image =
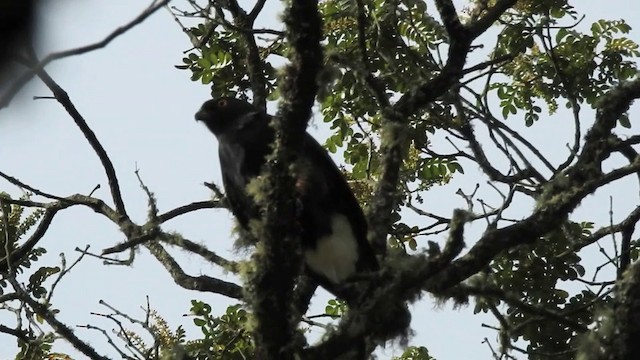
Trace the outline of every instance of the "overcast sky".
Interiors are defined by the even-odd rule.
[[[174,69],[191,44],[166,10],[160,10],[141,25],[116,40],[105,49],[52,63],[46,70],[65,90],[105,147],[115,165],[129,215],[140,223],[145,222],[147,201],[133,173],[137,166],[143,179],[155,194],[161,211],[210,197],[210,191],[201,185],[203,181],[220,182],[215,141],[212,135],[193,119],[193,114],[209,96],[209,87],[190,81],[190,72]],[[63,108],[54,100],[32,100],[32,96],[49,96],[49,91],[35,79],[26,86],[8,109],[0,110],[0,170],[44,191],[62,196],[78,193],[88,193],[99,183],[102,187],[95,195],[109,200],[104,172],[97,157]],[[176,286],[164,269],[144,250],[140,250],[132,267],[103,266],[100,260],[87,258],[60,284],[53,299],[54,307],[61,310],[58,318],[71,326],[89,323],[111,330],[114,324],[94,316],[89,312],[109,312],[97,302],[102,299],[121,311],[140,318],[148,295],[152,307],[168,320],[173,329],[183,323],[191,334],[198,335],[183,314],[188,312],[191,298],[209,302],[219,314],[232,302],[219,295],[188,291]],[[55,0],[41,11],[40,55],[84,45],[100,40],[114,29],[138,15],[149,3],[141,0]],[[495,325],[495,320],[472,316],[473,306],[452,311],[450,305],[435,307],[426,296],[413,313],[413,328],[417,333],[411,344],[426,345],[437,359],[489,359],[491,354],[482,340],[485,336],[495,344],[495,331],[480,327],[482,322]],[[95,253],[122,241],[123,237],[113,224],[86,208],[74,207],[57,215],[41,245],[50,252],[37,266],[56,266],[59,262],[58,253],[64,252],[69,262],[79,256],[73,249],[89,244]],[[189,239],[205,244],[215,251],[232,258],[231,216],[225,210],[203,210],[168,222],[163,229],[180,231]],[[580,6],[577,11],[586,14],[585,26],[600,18],[614,19],[637,14],[638,6],[635,1],[573,1]],[[478,179],[460,179],[426,196],[427,203],[447,207],[428,210],[447,216],[452,208],[465,206],[463,199],[453,195],[458,187],[470,193]],[[626,193],[638,190],[619,186],[595,200],[588,200],[578,214],[608,218],[608,194],[622,204]],[[184,269],[191,274],[230,277],[190,254],[181,258]],[[77,329],[76,333],[106,355],[118,358],[101,335],[86,329]],[[0,333],[0,360],[15,354],[15,339]],[[542,124],[534,130],[540,134],[565,131],[570,134],[571,128],[559,129],[557,124]],[[269,25],[278,21],[276,8],[268,6],[261,20]],[[626,19],[634,29],[631,37],[640,42],[640,20],[635,16]],[[317,116],[312,132],[322,142],[327,136]],[[0,190],[19,196],[20,190],[0,180]],[[59,341],[54,349],[71,352],[70,347]],[[11,318],[0,313],[0,323]],[[184,8],[184,2],[175,1],[173,5]],[[389,357],[393,346],[382,352]],[[326,297],[316,301],[323,306]],[[565,147],[563,143],[548,146]]]

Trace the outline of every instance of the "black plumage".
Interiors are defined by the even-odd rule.
[[[349,282],[358,273],[378,270],[378,263],[367,238],[367,223],[361,208],[343,176],[324,148],[306,132],[298,156],[299,168],[296,188],[302,205],[300,210],[301,242],[305,264],[309,274],[328,290],[349,303],[356,301],[357,296]],[[259,210],[246,188],[249,182],[260,174],[266,158],[272,151],[271,146],[274,139],[274,130],[269,124],[271,116],[247,102],[233,98],[219,98],[205,102],[195,116],[197,120],[203,121],[218,139],[220,163],[224,187],[232,211],[242,227],[248,228],[250,220],[260,217]]]

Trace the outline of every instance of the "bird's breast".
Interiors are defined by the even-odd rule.
[[[331,218],[331,233],[319,238],[314,247],[305,250],[304,255],[307,266],[314,272],[326,278],[331,282],[335,284],[340,284],[355,273],[358,259],[358,245],[352,228],[346,216],[341,214],[333,214]]]

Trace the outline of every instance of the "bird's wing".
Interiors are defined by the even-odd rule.
[[[256,207],[253,201],[247,193],[246,187],[250,179],[247,174],[243,174],[243,164],[245,161],[245,151],[241,145],[221,141],[219,144],[219,157],[222,177],[227,199],[233,213],[242,227],[247,228],[250,219],[256,215],[257,211]]]
[[[313,178],[316,183],[312,183],[307,194],[303,194],[303,199],[305,195],[321,212],[327,212],[331,214],[337,213],[345,216],[358,244],[358,268],[365,270],[374,270],[378,268],[374,253],[367,239],[367,222],[361,207],[343,175],[329,155],[325,148],[320,145],[310,134],[305,134],[302,152],[308,159],[311,164],[309,176]],[[314,220],[322,219],[324,215],[312,214]],[[316,184],[322,182],[322,186]],[[330,221],[334,221],[330,215]]]
[[[222,176],[227,197],[232,210],[243,228],[247,228],[250,219],[259,217],[259,211],[253,199],[246,188],[250,181],[260,175],[261,169],[270,150],[270,145],[273,138],[273,131],[268,125],[269,116],[259,112],[252,112],[238,119],[233,130],[219,138],[219,153]]]
[[[346,180],[344,176],[328,153],[326,149],[321,145],[310,135],[306,132],[303,144],[303,152],[308,158],[312,165],[310,176],[314,176],[324,183],[324,185],[313,189],[317,195],[331,202],[331,206],[333,210],[344,214],[352,214],[357,226],[364,228],[366,232],[366,222],[361,208]]]

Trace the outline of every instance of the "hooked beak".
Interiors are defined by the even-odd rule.
[[[196,122],[197,121],[204,121],[208,118],[208,114],[204,109],[200,109],[195,115]]]

